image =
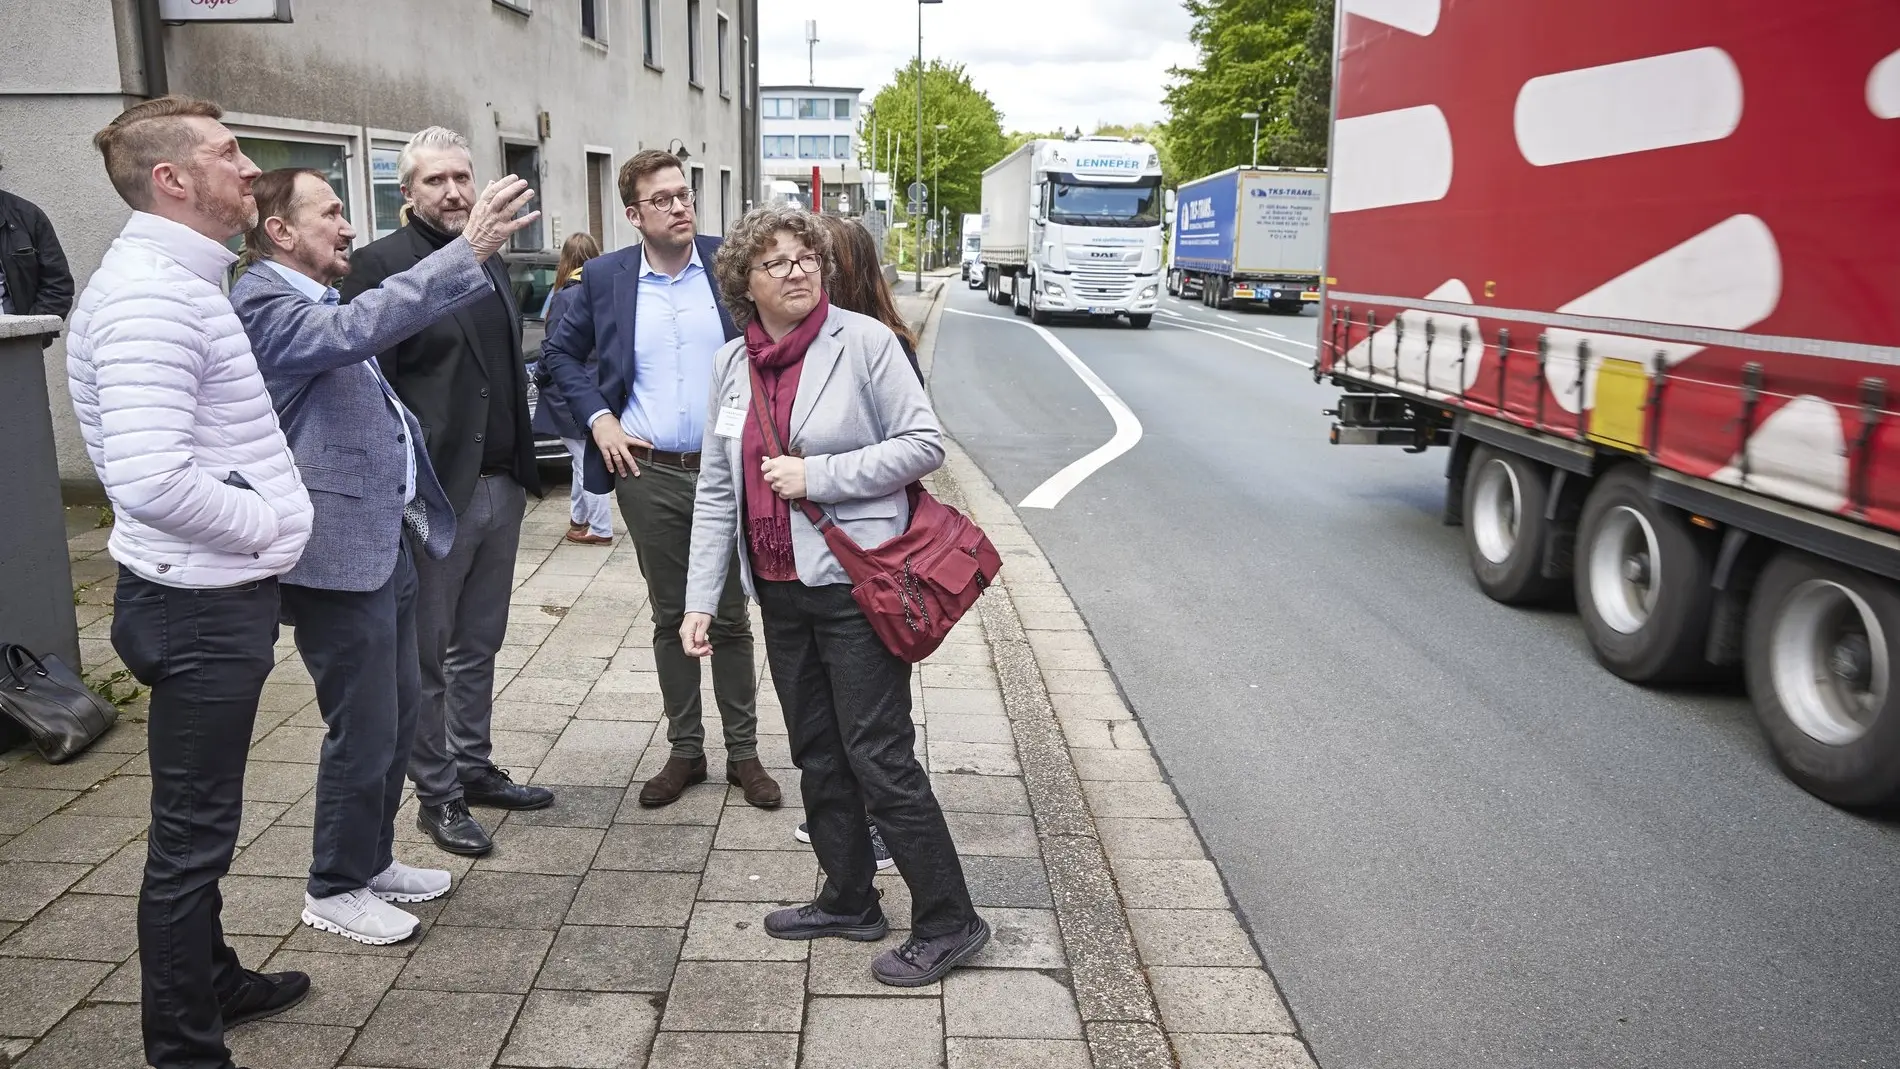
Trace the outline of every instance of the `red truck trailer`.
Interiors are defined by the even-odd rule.
[[[1648,685],[1742,673],[1769,743],[1787,775],[1814,794],[1847,807],[1900,803],[1900,167],[1900,4],[1892,0],[1600,0],[1586,5],[1489,0],[1341,0],[1328,261],[1316,375],[1343,388],[1331,434],[1337,443],[1449,448],[1447,522],[1462,526],[1476,582],[1495,601],[1523,605],[1573,597],[1599,662],[1623,678]]]

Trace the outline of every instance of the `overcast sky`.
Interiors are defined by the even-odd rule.
[[[1005,131],[1082,127],[1087,134],[1096,122],[1145,122],[1165,118],[1161,102],[1169,67],[1194,63],[1188,16],[1177,0],[948,0],[924,6],[924,57],[964,64],[976,88],[986,91],[1002,112]],[[816,80],[822,85],[864,87],[867,99],[916,54],[917,5],[909,0],[761,0],[761,84],[807,84],[806,19],[817,19]]]

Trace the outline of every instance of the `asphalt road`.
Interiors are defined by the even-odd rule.
[[[1627,685],[1595,666],[1574,615],[1509,609],[1486,600],[1469,576],[1458,529],[1440,526],[1444,455],[1326,444],[1332,389],[1314,384],[1307,369],[1231,338],[1309,362],[1318,320],[1212,310],[1172,300],[1150,330],[1076,324],[1052,329],[1139,417],[1145,436],[1050,509],[1022,512],[1089,623],[1209,847],[1323,1069],[1900,1067],[1900,825],[1864,820],[1811,799],[1776,772],[1740,691],[1651,692]],[[1102,402],[1038,334],[953,281],[948,308],[941,322],[932,387],[944,423],[1014,504],[1115,431]]]

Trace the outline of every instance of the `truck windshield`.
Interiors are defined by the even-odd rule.
[[[1048,220],[1056,224],[1113,227],[1134,227],[1157,226],[1161,220],[1161,199],[1159,179],[1136,185],[1098,185],[1059,180],[1051,181],[1049,188]]]

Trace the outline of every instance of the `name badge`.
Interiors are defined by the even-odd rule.
[[[715,435],[726,438],[739,438],[743,430],[746,412],[744,408],[730,407],[721,407],[715,423]]]

